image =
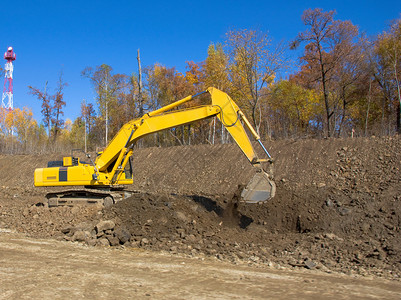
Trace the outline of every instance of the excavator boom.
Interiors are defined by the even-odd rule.
[[[94,163],[83,163],[72,157],[66,157],[58,164],[49,165],[48,168],[40,168],[35,170],[35,186],[83,186],[95,188],[114,188],[124,185],[132,184],[132,170],[129,164],[135,142],[147,135],[170,128],[195,122],[204,119],[217,116],[250,162],[256,168],[256,174],[244,190],[242,196],[245,201],[251,203],[266,201],[275,195],[275,185],[268,174],[261,168],[261,162],[265,161],[272,162],[270,155],[261,142],[260,138],[236,103],[225,93],[215,88],[209,88],[205,91],[193,96],[189,96],[131,121],[125,124],[107,146],[97,157]],[[172,110],[204,93],[210,93],[212,104],[176,110]],[[253,137],[262,147],[268,159],[259,159],[245,130],[244,125],[249,131]]]

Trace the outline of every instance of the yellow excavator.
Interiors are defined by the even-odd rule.
[[[52,161],[48,163],[48,167],[35,169],[34,178],[35,186],[53,187],[58,186],[83,186],[83,189],[71,189],[67,191],[54,192],[47,194],[49,206],[74,205],[78,203],[99,203],[108,206],[131,195],[123,186],[133,184],[131,158],[135,142],[147,135],[166,129],[212,117],[217,116],[250,162],[255,168],[255,175],[241,193],[242,200],[248,203],[257,203],[266,201],[274,197],[276,188],[275,183],[262,167],[263,161],[272,165],[272,158],[262,143],[259,136],[238,106],[226,93],[211,87],[205,91],[185,98],[146,114],[125,124],[103,151],[99,152],[94,162],[87,156],[91,162],[87,164],[72,156],[64,157],[62,161]],[[172,110],[178,106],[193,99],[198,96],[209,92],[212,104],[186,108],[179,110]],[[246,132],[245,126],[262,148],[267,158],[259,159]]]

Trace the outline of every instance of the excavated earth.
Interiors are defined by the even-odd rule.
[[[135,192],[133,196],[110,207],[68,207],[48,208],[43,195],[53,189],[33,187],[33,172],[36,167],[46,166],[47,161],[61,158],[54,155],[36,155],[0,156],[0,228],[21,232],[33,237],[77,241],[96,247],[133,247],[195,257],[214,257],[220,260],[256,265],[285,266],[289,268],[317,269],[327,272],[378,276],[396,280],[401,279],[401,150],[401,139],[397,137],[376,138],[284,140],[264,143],[274,158],[274,176],[277,187],[277,196],[265,204],[246,204],[238,202],[240,188],[254,175],[254,170],[236,145],[202,146],[139,149],[133,154],[134,184],[130,189]]]

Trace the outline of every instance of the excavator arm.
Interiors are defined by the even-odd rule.
[[[35,170],[35,186],[73,186],[80,185],[96,187],[102,187],[132,184],[132,176],[125,170],[133,151],[135,142],[147,135],[170,128],[195,122],[204,119],[217,116],[250,162],[256,169],[256,175],[244,190],[242,195],[245,202],[263,202],[273,197],[275,193],[275,184],[261,167],[261,162],[267,161],[272,163],[270,155],[261,142],[260,138],[238,106],[227,94],[215,88],[209,88],[205,91],[193,96],[189,96],[157,110],[147,113],[141,118],[130,121],[124,125],[105,149],[96,159],[93,164],[85,164],[68,157],[64,158],[63,165]],[[204,93],[210,93],[212,104],[193,107],[180,110],[171,110],[183,104]],[[268,158],[263,160],[259,159],[246,132],[244,126],[246,127],[265,152]]]

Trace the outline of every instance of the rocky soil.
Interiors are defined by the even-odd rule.
[[[83,243],[97,247],[132,247],[196,257],[211,257],[232,262],[281,267],[319,269],[323,271],[378,276],[399,280],[401,275],[401,176],[401,138],[388,138],[362,139],[290,140],[265,143],[275,159],[274,171],[277,188],[276,197],[267,203],[260,205],[251,205],[238,202],[239,186],[245,184],[255,172],[235,145],[175,147],[164,149],[154,148],[137,150],[133,159],[135,182],[131,189],[137,191],[133,196],[110,207],[68,207],[48,208],[43,197],[49,189],[33,188],[33,171],[35,167],[44,167],[47,161],[58,158],[39,156],[0,156],[0,227],[18,231],[34,237],[49,237]]]

